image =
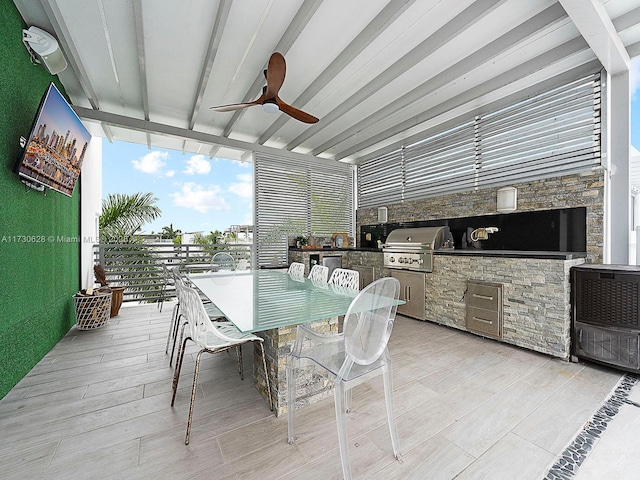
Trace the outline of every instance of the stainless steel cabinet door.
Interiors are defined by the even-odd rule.
[[[423,273],[394,270],[391,275],[400,281],[401,286],[400,293],[400,299],[407,303],[398,306],[398,313],[415,318],[425,320],[425,274]]]

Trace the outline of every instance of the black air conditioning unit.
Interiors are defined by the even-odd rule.
[[[616,265],[586,264],[571,268],[572,338],[572,354],[580,358],[593,361],[640,374],[640,269],[636,266]]]

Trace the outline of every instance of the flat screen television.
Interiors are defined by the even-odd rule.
[[[71,197],[78,178],[91,136],[76,114],[53,83],[51,83],[42,98],[21,158],[17,162],[15,170],[25,184],[34,188],[46,187]]]

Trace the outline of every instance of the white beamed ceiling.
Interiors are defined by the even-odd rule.
[[[495,106],[506,97],[540,91],[560,77],[570,78],[603,64],[618,74],[640,50],[640,0],[323,0],[47,0],[13,0],[28,26],[37,25],[57,37],[70,66],[58,76],[75,108],[95,136],[250,162],[252,150],[282,151],[291,156],[311,154],[324,159],[357,162],[393,148],[445,122]],[[281,114],[266,114],[257,106],[234,113],[213,112],[209,106],[254,100],[260,95],[264,81],[262,72],[272,52],[281,51],[287,60],[287,76],[279,95],[283,100],[320,118],[317,125],[306,125]]]

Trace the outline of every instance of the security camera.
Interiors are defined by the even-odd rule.
[[[57,40],[49,33],[32,25],[29,29],[24,29],[22,40],[30,54],[32,59],[36,63],[42,63],[52,75],[56,75],[66,69],[67,65],[66,60],[59,47]]]

